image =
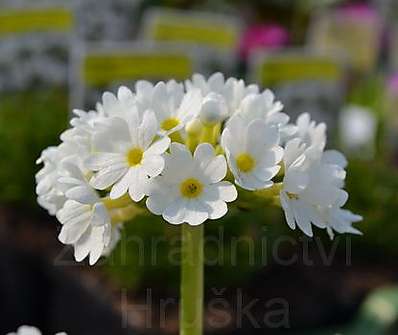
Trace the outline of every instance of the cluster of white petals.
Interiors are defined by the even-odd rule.
[[[9,333],[6,335],[41,335],[42,333],[37,328],[30,326],[20,326],[17,330],[16,332]],[[54,335],[67,335],[66,333],[62,332],[61,333],[57,333]]]
[[[288,225],[294,230],[297,225],[307,236],[313,236],[312,224],[320,228],[326,228],[332,239],[334,232],[360,234],[358,230],[353,227],[351,223],[361,221],[361,217],[341,208],[347,202],[348,194],[343,188],[346,174],[345,169],[347,162],[345,158],[340,152],[333,150],[325,150],[326,138],[326,124],[311,122],[309,114],[301,114],[297,121],[298,130],[296,136],[286,143],[283,161],[285,170],[280,198]]]
[[[192,225],[198,225],[209,219],[216,219],[220,218],[226,214],[228,209],[226,203],[234,201],[237,197],[237,192],[233,184],[227,181],[223,181],[227,172],[227,164],[223,155],[215,155],[214,148],[209,143],[203,143],[198,146],[192,155],[185,145],[177,143],[173,143],[170,149],[170,153],[165,156],[166,162],[164,171],[161,175],[153,179],[148,190],[148,197],[146,203],[147,208],[153,213],[157,215],[162,215],[165,220],[173,224],[180,224],[186,222]]]
[[[244,81],[233,78],[226,79],[218,72],[207,79],[197,74],[183,84],[173,80],[154,84],[144,81],[137,82],[133,91],[122,86],[115,95],[107,91],[94,111],[75,110],[70,129],[61,134],[61,145],[44,150],[38,162],[45,165],[36,175],[38,202],[63,224],[58,240],[74,247],[76,260],[80,261],[88,257],[91,265],[110,251],[120,238],[120,225],[145,208],[152,214],[162,216],[168,223],[198,225],[208,220],[222,218],[228,211],[228,203],[239,202],[239,191],[252,192],[253,196],[263,189],[276,189],[289,226],[293,229],[297,226],[307,235],[312,236],[312,225],[326,229],[332,237],[334,231],[341,233],[360,233],[351,225],[362,218],[342,208],[349,195],[343,190],[346,161],[343,155],[335,151],[326,150],[326,125],[313,122],[308,114],[301,115],[295,124],[290,123],[289,116],[282,112],[283,107],[270,90],[260,91],[257,85],[246,85]]]

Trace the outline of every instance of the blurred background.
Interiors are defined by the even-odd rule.
[[[207,0],[0,0],[0,335],[14,330],[21,324],[37,325],[46,335],[63,330],[73,335],[102,334],[177,334],[179,270],[177,258],[179,229],[145,216],[126,226],[122,239],[112,256],[94,268],[74,262],[71,250],[57,242],[59,224],[36,205],[34,176],[38,169],[35,162],[45,147],[59,144],[59,135],[66,128],[72,108],[94,109],[104,90],[115,90],[121,83],[132,87],[137,80],[185,80],[197,71],[208,76],[216,71],[273,89],[293,121],[301,112],[309,112],[318,121],[327,121],[329,145],[343,151],[349,159],[347,187],[351,197],[347,207],[365,218],[358,226],[364,236],[338,236],[331,242],[324,231],[318,231],[315,239],[306,239],[298,232],[289,230],[279,209],[234,214],[206,225],[206,334],[366,334],[398,334],[398,129],[398,0],[345,1],[341,0]]]

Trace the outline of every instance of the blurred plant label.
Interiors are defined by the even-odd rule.
[[[338,52],[345,56],[351,66],[356,70],[365,72],[370,71],[375,67],[379,54],[381,38],[381,23],[379,18],[376,14],[371,12],[361,13],[346,11],[340,9],[323,13],[314,18],[311,25],[309,37],[310,46],[315,50],[326,53],[329,52]]]
[[[252,58],[249,66],[251,79],[257,82],[264,87],[274,87],[288,82],[314,80],[321,81],[330,81],[334,82],[342,80],[343,74],[343,70],[341,65],[335,57],[325,56],[315,53],[297,51],[299,52],[263,53],[256,53]]]
[[[289,51],[268,53],[260,52],[256,52],[250,60],[249,67],[249,79],[260,84],[260,86],[274,89],[279,100],[283,101],[285,111],[290,115],[293,121],[300,114],[306,112],[311,113],[312,118],[318,121],[326,122],[331,131],[337,127],[336,120],[337,114],[341,107],[342,100],[344,71],[342,63],[337,57],[329,56],[305,50],[298,49]]]
[[[75,9],[76,31],[76,35],[80,40],[94,42],[106,42],[129,41],[134,39],[140,20],[140,8],[143,0],[72,0]],[[63,1],[65,0],[56,0]]]
[[[87,54],[84,60],[82,69],[83,77],[87,85],[92,86],[102,86],[113,82],[130,80],[165,78],[186,79],[192,74],[193,70],[191,59],[182,54],[141,52],[113,53],[105,54]]]
[[[65,8],[34,8],[28,9],[25,8],[21,9],[3,9],[0,13],[0,37],[7,35],[13,34],[37,32],[50,31],[68,31],[72,29],[73,25],[73,19],[72,12]]]
[[[35,89],[45,89],[56,86],[65,86],[67,82],[69,61],[69,50],[73,34],[74,24],[72,9],[66,6],[60,5],[59,6],[42,4],[39,0],[32,5],[31,1],[24,0],[18,2],[18,8],[14,4],[2,7],[0,14],[0,92],[11,92],[16,90]]]
[[[233,17],[225,15],[211,13],[191,11],[185,11],[156,8],[149,10],[144,19],[143,38],[150,40],[168,42],[188,43],[222,51],[234,50],[238,44],[240,36],[241,26],[238,20]]]
[[[193,74],[195,70],[198,70],[196,60],[190,53],[180,49],[149,45],[144,43],[138,43],[134,45],[124,43],[103,47],[94,47],[82,52],[76,56],[74,61],[75,67],[71,88],[73,97],[71,102],[76,106],[86,106],[99,100],[97,94],[106,89],[112,90],[123,84],[130,85],[134,84],[137,80],[147,80],[152,81],[176,79],[177,80],[184,80],[189,78]]]

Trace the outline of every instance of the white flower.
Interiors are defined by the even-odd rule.
[[[251,120],[257,118],[265,119],[269,123],[276,124],[281,123],[285,124],[288,120],[288,116],[283,113],[279,114],[283,109],[283,104],[279,101],[275,101],[275,97],[272,91],[266,89],[260,94],[251,94],[245,97],[242,102],[241,109],[239,112],[241,117]]]
[[[169,83],[169,87],[163,82],[159,82],[154,88],[152,94],[152,100],[150,107],[154,112],[159,123],[160,127],[160,131],[162,135],[167,135],[184,128],[186,124],[192,120],[198,115],[201,105],[202,97],[199,90],[193,90],[182,96],[179,87],[181,86],[174,86]]]
[[[17,331],[17,332],[8,333],[7,335],[41,335],[41,333],[37,328],[29,326],[20,326]],[[67,335],[67,334],[63,332],[61,333],[57,333],[54,335]]]
[[[102,104],[99,104],[97,108],[99,110],[106,116],[111,116],[109,117],[115,116],[122,117],[126,115],[131,109],[135,107],[135,97],[133,93],[125,86],[121,86],[118,91],[117,96],[110,92],[105,92],[102,97]]]
[[[80,111],[78,119],[73,119],[80,124],[78,128],[72,128],[62,134],[60,138],[64,141],[57,147],[51,147],[43,151],[40,158],[37,161],[38,164],[44,164],[44,166],[36,175],[36,181],[37,183],[36,192],[38,196],[38,203],[43,207],[48,210],[51,215],[55,215],[58,210],[62,207],[68,197],[65,195],[67,188],[59,182],[60,178],[67,169],[63,166],[63,162],[68,160],[73,162],[77,169],[84,170],[84,174],[89,172],[84,168],[83,161],[91,151],[92,134],[85,128],[89,125],[83,126],[83,118],[88,118],[91,120],[90,116],[84,112]]]
[[[9,333],[6,335],[41,335],[41,333],[37,328],[28,326],[22,326],[20,327],[19,327],[16,333]]]
[[[66,200],[63,193],[59,189],[58,185],[59,171],[59,163],[62,158],[62,154],[59,147],[50,147],[43,151],[40,158],[37,160],[37,164],[44,164],[44,166],[36,175],[36,192],[38,196],[38,203],[52,215],[54,215],[63,205]]]
[[[211,92],[219,94],[224,96],[228,95],[228,91],[232,89],[232,84],[231,87],[227,87],[223,74],[218,72],[210,76],[207,81],[203,75],[199,74],[194,74],[191,80],[186,80],[186,86],[188,91],[194,89],[199,89],[204,97]]]
[[[58,182],[58,187],[60,191],[64,194],[66,198],[70,200],[74,200],[81,203],[92,203],[96,201],[98,196],[96,191],[88,184],[88,179],[90,175],[89,171],[85,170],[79,166],[79,162],[73,157],[68,157],[63,160],[60,164],[58,174],[59,175]]]
[[[316,146],[319,150],[323,150],[326,144],[326,123],[321,123],[317,124],[313,121],[308,113],[303,113],[298,117],[296,122],[297,126],[297,134],[294,135],[298,137],[308,146],[306,147],[312,146]]]
[[[198,146],[193,156],[190,152],[184,145],[176,143],[172,143],[170,149],[170,154],[166,154],[165,161],[166,159],[165,169],[160,176],[153,178],[149,186],[148,197],[146,203],[148,209],[153,213],[157,215],[162,215],[165,220],[173,224],[180,224],[185,222],[191,225],[198,225],[209,219],[219,219],[227,213],[227,207],[226,202],[230,202],[235,200],[237,196],[237,192],[234,186],[230,183],[222,180],[226,175],[227,169],[225,158],[221,155],[216,156],[213,147],[209,144],[205,143]]]
[[[145,110],[150,108],[152,103],[153,96],[154,86],[151,82],[144,80],[138,80],[135,84],[135,88],[136,100],[142,107]]]
[[[60,164],[59,169],[59,188],[64,194],[67,200],[62,208],[56,214],[58,219],[63,226],[59,235],[59,239],[62,243],[74,246],[76,260],[81,261],[89,255],[89,259],[90,265],[95,264],[101,255],[109,254],[118,241],[118,228],[112,227],[110,214],[100,199],[97,193],[89,184],[87,180],[90,175],[85,175],[84,170],[79,167],[79,162],[72,157],[64,159]]]
[[[247,87],[243,79],[238,80],[234,78],[229,78],[226,83],[227,87],[230,85],[233,87],[232,90],[232,94],[228,97],[225,98],[229,100],[227,100],[229,104],[231,111],[231,115],[237,111],[245,97],[252,94],[258,94],[259,92],[259,88],[256,84],[247,85]]]
[[[224,121],[228,116],[228,107],[226,101],[222,95],[215,93],[211,92],[203,99],[202,104],[199,115],[200,119],[203,124],[213,124]],[[195,91],[190,91],[193,92]]]
[[[348,196],[344,189],[346,158],[337,151],[326,150],[326,125],[312,121],[307,113],[299,116],[296,124],[290,124],[288,116],[282,112],[283,106],[269,89],[260,93],[258,85],[246,85],[244,81],[233,78],[226,79],[221,73],[216,73],[207,79],[197,74],[183,84],[172,80],[155,84],[145,81],[137,81],[134,93],[126,87],[120,87],[116,95],[106,91],[93,111],[74,110],[70,128],[61,134],[61,145],[44,150],[38,162],[45,164],[36,175],[38,202],[63,223],[59,238],[62,243],[73,246],[76,260],[81,261],[87,257],[92,265],[103,255],[108,255],[120,239],[122,223],[135,217],[141,208],[130,201],[140,202],[147,196],[146,205],[149,211],[173,224],[199,225],[208,219],[219,219],[228,212],[227,203],[237,199],[236,186],[224,179],[233,175],[235,184],[246,190],[253,191],[272,187],[283,158],[284,171],[283,182],[275,185],[270,192],[260,192],[263,197],[278,191],[288,224],[293,230],[297,226],[307,235],[312,236],[312,225],[326,229],[330,236],[335,232],[360,233],[352,224],[362,218],[342,208]],[[259,197],[258,192],[253,192],[253,197]],[[196,147],[194,154],[189,150]]]
[[[95,188],[99,190],[104,190],[111,187],[110,198],[115,199],[121,197],[127,192],[134,201],[140,201],[145,195],[145,188],[148,181],[148,177],[154,177],[158,175],[162,172],[164,165],[163,153],[168,149],[170,142],[169,137],[164,137],[156,141],[154,141],[158,131],[158,124],[154,114],[149,110],[144,113],[141,123],[137,110],[133,110],[126,119],[116,118],[111,118],[107,129],[96,136],[96,146],[97,152],[92,155],[86,162],[87,167],[94,171],[98,171],[91,179],[90,184]]]
[[[330,195],[329,184],[322,182],[322,177],[328,178],[328,174],[323,174],[321,168],[318,172],[316,168],[320,167],[317,159],[313,159],[312,151],[306,151],[306,147],[298,137],[290,141],[286,144],[284,160],[285,174],[283,182],[283,187],[280,193],[281,204],[284,211],[287,222],[290,228],[295,229],[296,225],[308,236],[313,236],[311,223],[321,228],[327,227],[320,217],[318,210],[319,201],[325,197],[326,198]],[[325,199],[322,203],[324,207],[331,205],[337,198],[337,194],[334,199]],[[318,173],[319,178],[313,178],[312,173]],[[321,183],[316,183],[314,179],[321,179]],[[339,191],[336,186],[335,190]]]
[[[346,201],[347,197],[347,193],[342,189],[346,173],[344,169],[346,161],[343,155],[335,151],[320,151],[318,147],[313,145],[307,148],[301,139],[297,138],[288,142],[285,149],[284,161],[285,169],[285,176],[283,182],[283,187],[280,193],[281,204],[284,211],[287,222],[291,229],[295,229],[296,225],[308,236],[313,236],[311,223],[320,228],[328,228],[329,234],[333,228],[337,231],[351,232],[355,232],[355,229],[351,227],[351,223],[359,220],[360,216],[353,216],[340,208]]]
[[[37,183],[36,192],[38,196],[38,203],[43,207],[48,210],[51,215],[55,215],[57,211],[61,208],[69,196],[66,194],[69,188],[76,185],[76,180],[69,182],[70,186],[60,183],[60,177],[77,177],[77,171],[82,170],[78,173],[90,174],[84,166],[83,162],[91,152],[92,148],[92,135],[89,124],[84,121],[94,120],[90,114],[79,110],[79,117],[72,119],[79,125],[66,131],[61,135],[62,143],[57,147],[51,147],[43,151],[42,155],[37,161],[38,165],[44,163],[44,167],[36,174],[36,181]],[[71,165],[64,165],[65,161],[73,162],[75,167],[74,171],[68,168]],[[80,174],[81,181],[85,178]],[[70,171],[73,176],[67,175]]]
[[[143,80],[137,81],[135,86],[136,90],[136,101],[140,109],[145,110],[149,109],[153,109],[154,105],[158,102],[156,101],[159,95],[159,94],[163,95],[163,103],[166,99],[168,104],[176,106],[180,105],[184,96],[184,85],[173,80],[165,82],[160,82],[155,85],[147,81]]]
[[[334,236],[333,230],[339,233],[349,233],[359,235],[363,235],[360,231],[351,225],[356,222],[362,221],[362,216],[354,214],[351,211],[340,208],[345,205],[345,204],[348,199],[348,192],[341,192],[341,196],[337,199],[336,203],[326,208],[321,209],[321,216],[326,224],[326,228],[329,235],[332,240]]]
[[[330,237],[333,238],[333,230],[339,233],[348,233],[361,235],[362,233],[351,225],[353,223],[362,221],[362,217],[342,208],[346,203],[348,199],[348,193],[344,191],[341,191],[335,203],[325,208],[320,209],[322,218],[326,224],[326,228]],[[343,154],[334,150],[328,150],[323,153],[322,160],[325,164],[331,164],[340,167],[340,178],[335,178],[335,185],[340,188],[344,187],[344,183],[345,171],[342,170],[347,166],[347,161]]]
[[[59,151],[57,147],[50,147],[42,151],[40,158],[35,162],[38,164],[44,164],[43,168],[36,174],[36,181],[37,183],[36,192],[40,195],[47,192],[50,188],[54,187],[57,177],[57,171],[58,163],[60,156]]]
[[[279,132],[277,128],[267,125],[264,121],[259,119],[251,121],[247,126],[241,119],[236,118],[227,125],[229,126],[223,130],[221,142],[227,158],[228,164],[235,178],[235,183],[245,189],[252,190],[267,188],[273,185],[272,178],[277,174],[280,169],[278,164],[281,160],[283,155],[283,149],[278,145],[279,141]]]
[[[61,145],[63,149],[64,153],[64,157],[69,156],[73,156],[79,163],[82,167],[84,161],[93,151],[93,138],[95,134],[104,130],[107,118],[102,110],[87,112],[75,109],[73,112],[76,116],[71,119],[70,123],[72,127],[63,132],[60,137],[63,142]],[[68,150],[67,154],[64,152]]]
[[[96,111],[92,110],[87,112],[78,109],[74,109],[72,113],[76,116],[72,118],[70,122],[71,126],[75,128],[80,129],[88,133],[93,133],[94,127],[98,121],[106,119],[103,111]]]
[[[260,119],[265,120],[266,124],[276,126],[280,131],[280,135],[283,140],[292,136],[297,131],[297,127],[288,123],[289,121],[289,116],[282,112],[283,106],[281,102],[275,100],[274,94],[270,90],[266,90],[259,94],[251,94],[246,96],[243,100],[237,112],[233,118],[238,117],[245,121],[247,123],[255,119]]]
[[[110,244],[112,235],[112,228],[110,215],[104,205],[99,199],[87,204],[80,203],[73,200],[68,200],[62,209],[57,212],[57,217],[63,226],[59,235],[59,239],[62,243],[74,246],[74,253],[76,261],[80,262],[88,256],[90,265],[95,264]]]
[[[187,91],[195,89],[199,89],[204,97],[211,93],[215,93],[224,97],[228,107],[228,113],[230,116],[234,114],[239,107],[243,99],[250,94],[256,94],[260,91],[257,85],[250,85],[246,86],[244,80],[238,80],[235,78],[231,78],[225,79],[222,73],[217,72],[212,75],[206,80],[204,76],[200,74],[194,74],[191,80],[187,80],[186,83]]]

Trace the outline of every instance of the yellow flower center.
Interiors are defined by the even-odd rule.
[[[180,121],[176,118],[167,118],[169,119],[165,119],[161,124],[161,128],[165,131],[168,131],[174,128],[178,125],[179,125]]]
[[[240,153],[236,158],[236,163],[239,170],[245,173],[247,173],[253,170],[255,166],[256,163],[254,159],[250,154],[246,153]]]
[[[180,190],[183,197],[192,199],[198,197],[203,191],[203,184],[198,180],[194,178],[190,178],[185,180],[185,181],[181,183]]]
[[[299,196],[297,194],[293,193],[287,192],[287,195],[290,200],[298,200],[299,198]]]
[[[129,166],[133,167],[134,166],[139,165],[142,161],[143,156],[144,152],[141,148],[136,147],[129,150],[127,154],[127,159]]]

